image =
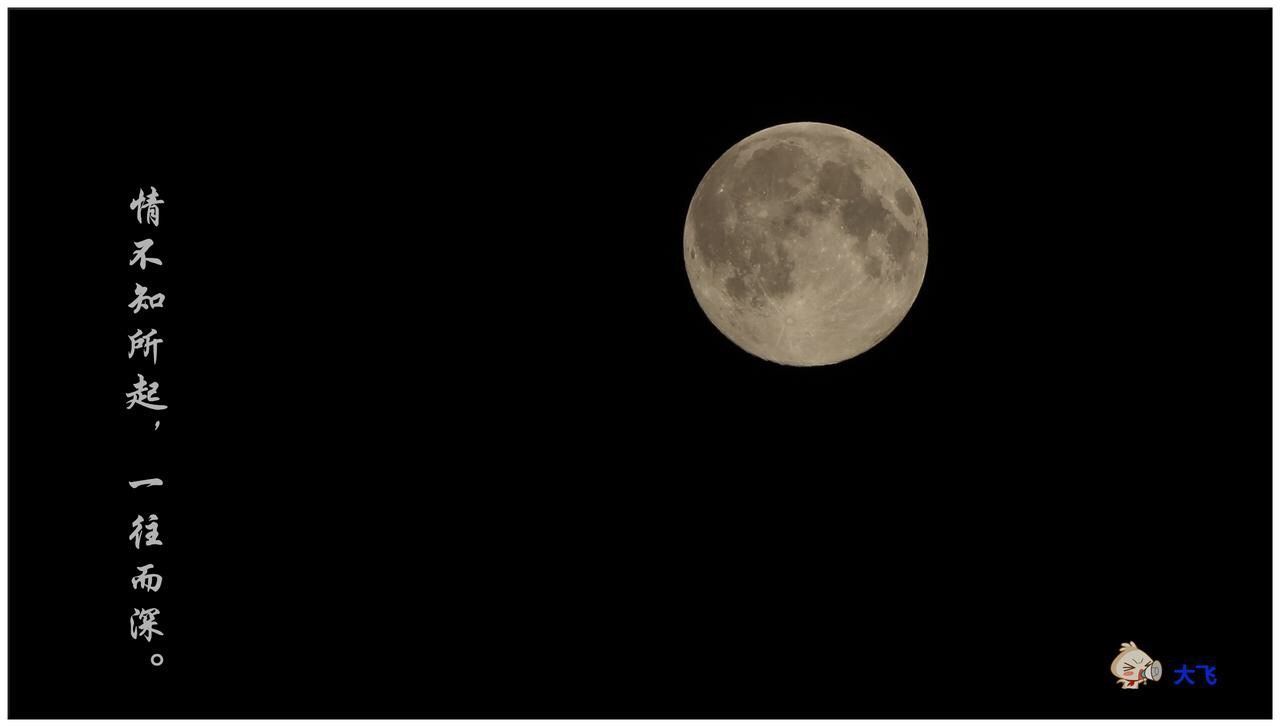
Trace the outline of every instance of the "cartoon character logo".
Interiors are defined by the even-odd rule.
[[[1117,677],[1122,689],[1137,689],[1149,680],[1153,682],[1159,681],[1161,674],[1161,666],[1159,662],[1154,660],[1132,642],[1121,644],[1120,651],[1111,664],[1111,673]]]

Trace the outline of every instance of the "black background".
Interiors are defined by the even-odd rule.
[[[72,11],[10,10],[10,707],[12,716],[1268,716],[1270,712],[1270,11]],[[800,370],[755,360],[719,334],[697,307],[682,266],[684,212],[701,176],[729,146],[760,128],[801,119],[841,125],[873,139],[907,170],[925,206],[931,253],[923,289],[903,324],[875,349],[840,365]],[[1163,682],[1123,693],[1107,670],[1120,643],[1131,639],[1166,665]],[[138,372],[160,383],[162,425],[122,404]],[[156,367],[126,358],[128,332],[154,325],[164,339]],[[136,552],[126,538],[134,515],[158,512],[164,546]],[[163,638],[131,641],[124,618],[142,604],[160,607]],[[139,226],[126,203],[152,184],[165,200],[159,229]],[[1218,687],[1173,687],[1181,662],[1217,664]],[[137,564],[155,562],[165,585],[148,599],[128,586]],[[165,309],[131,316],[134,281],[167,294]],[[132,242],[149,235],[163,268],[129,268]],[[133,492],[125,481],[156,475],[166,486]]]

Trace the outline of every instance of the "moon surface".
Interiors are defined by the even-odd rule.
[[[890,334],[904,318],[922,286],[927,260],[927,229],[920,199],[905,172],[887,153],[866,138],[841,127],[819,123],[791,123],[764,129],[735,144],[715,162],[698,185],[687,214],[684,232],[684,261],[694,295],[711,322],[739,347],[760,358],[786,365],[813,366],[841,362],[868,350]]]

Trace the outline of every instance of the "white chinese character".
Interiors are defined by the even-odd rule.
[[[134,405],[139,405],[152,410],[162,410],[167,409],[167,405],[158,403],[158,382],[151,382],[149,386],[143,375],[139,374],[138,380],[134,385],[134,391],[125,393],[127,404],[126,409],[132,409]]]
[[[150,643],[152,635],[164,635],[155,625],[159,609],[155,608],[148,609],[134,609],[130,619],[130,630],[131,636],[135,641],[140,634]],[[134,620],[135,617],[140,620],[137,624]]]
[[[153,363],[158,363],[158,345],[164,341],[156,336],[157,332],[153,327],[150,332],[143,334],[142,330],[138,329],[135,333],[128,336],[130,343],[130,348],[128,356],[131,360],[136,350],[143,350],[142,357],[149,355],[153,355]]]
[[[162,261],[158,258],[147,257],[145,253],[155,244],[152,239],[149,238],[133,243],[136,249],[129,263],[130,266],[136,264],[144,271],[147,264],[163,265]]]
[[[150,296],[146,295],[148,288],[139,284],[135,284],[135,295],[137,296],[129,306],[135,314],[142,310],[158,308],[163,307],[165,296],[160,293]]]
[[[145,546],[151,546],[163,545],[158,536],[158,516],[153,513],[149,517],[149,522],[146,522]],[[135,549],[139,549],[144,545],[143,530],[144,519],[141,514],[132,522],[133,528],[130,538],[135,544]]]
[[[160,589],[162,581],[162,576],[148,572],[154,567],[154,564],[147,564],[136,568],[141,573],[131,579],[132,586],[135,590],[141,587],[144,591],[155,592]]]
[[[158,195],[154,186],[152,186],[150,194],[145,196],[141,187],[137,198],[131,202],[130,209],[137,211],[137,219],[138,223],[142,223],[142,214],[145,209],[147,215],[147,222],[157,227],[159,223],[159,205],[164,204],[163,200],[158,199]]]

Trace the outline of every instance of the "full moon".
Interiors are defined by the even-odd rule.
[[[684,229],[684,261],[694,295],[711,322],[734,343],[753,355],[779,364],[810,366],[838,363],[863,353],[888,336],[904,318],[922,286],[927,260],[927,229],[920,199],[905,172],[886,152],[866,138],[841,127],[819,123],[790,123],[761,130],[734,145],[714,163],[701,181],[689,206]]]

